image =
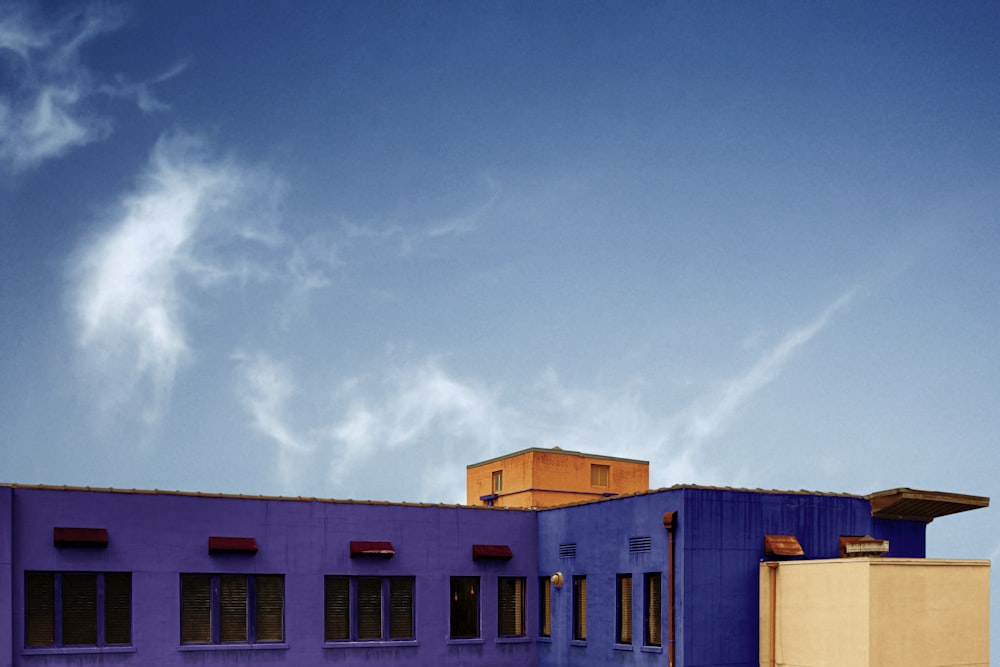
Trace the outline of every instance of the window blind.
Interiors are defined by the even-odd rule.
[[[27,573],[25,577],[25,643],[27,647],[50,646],[55,643],[54,622],[54,577],[52,573]]]
[[[521,578],[500,577],[498,581],[498,636],[524,636],[524,590],[525,580]]]
[[[284,579],[281,575],[259,575],[255,577],[256,591],[255,628],[255,641],[260,642],[283,642],[283,607],[284,593],[283,589]]]
[[[62,577],[62,617],[63,645],[97,645],[97,575],[91,574],[65,573]]]
[[[105,643],[109,645],[126,645],[131,643],[131,575],[127,573],[105,573],[104,578],[104,623]]]
[[[358,639],[380,639],[382,635],[382,583],[380,578],[374,577],[360,577],[357,581],[358,631]]]
[[[551,637],[551,582],[549,577],[539,577],[539,594],[540,622],[539,635],[543,637]]]
[[[414,596],[414,579],[410,577],[390,577],[389,582],[390,639],[410,639],[414,637],[413,613]]]
[[[325,581],[325,641],[340,641],[350,639],[350,583],[348,577],[334,576],[326,576]]]
[[[632,615],[632,596],[633,580],[631,575],[618,575],[618,613],[617,634],[616,641],[620,644],[632,644],[632,628],[633,624]]]
[[[247,642],[247,577],[243,575],[220,575],[219,641],[223,643],[232,642]]]
[[[182,575],[181,582],[182,594],[181,627],[181,637],[182,643],[212,643],[211,626],[211,577],[207,575]]]
[[[646,578],[646,635],[646,646],[662,646],[661,598],[661,573],[647,573]]]

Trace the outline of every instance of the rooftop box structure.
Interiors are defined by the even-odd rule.
[[[645,461],[555,449],[531,448],[493,459],[469,465],[467,469],[467,504],[503,507],[546,507],[643,491],[649,489],[649,463]]]

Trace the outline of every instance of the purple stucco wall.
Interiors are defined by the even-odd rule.
[[[12,591],[0,614],[12,613],[3,657],[13,655],[13,665],[124,664],[151,667],[197,664],[310,665],[375,663],[417,665],[534,665],[535,643],[532,633],[522,640],[497,640],[497,576],[522,576],[533,582],[536,576],[536,515],[528,511],[357,503],[205,497],[180,495],[6,488],[0,498],[14,499],[12,540],[14,548]],[[132,571],[133,605],[133,651],[93,655],[66,648],[47,655],[23,649],[23,572],[28,571]],[[285,575],[285,641],[277,648],[181,647],[179,636],[179,573],[238,573]],[[332,646],[323,644],[323,575],[415,576],[416,642]],[[452,575],[481,576],[481,639],[470,643],[449,642],[449,582]],[[53,528],[58,526],[107,528],[110,540],[106,549],[53,547]],[[255,537],[260,550],[255,554],[208,554],[208,537],[213,536]],[[388,541],[396,547],[394,557],[349,556],[351,540]],[[515,555],[510,560],[472,559],[472,544],[507,544]],[[533,629],[536,587],[528,585],[529,626]],[[4,541],[0,536],[0,561]]]
[[[12,507],[13,489],[6,487],[0,487],[0,667],[11,667],[13,648],[12,630],[13,626],[13,605],[8,602],[13,600],[12,581]]]
[[[675,512],[676,665],[687,667],[757,667],[758,572],[765,534],[795,535],[809,559],[838,557],[840,535],[867,535],[890,540],[892,556],[924,558],[925,523],[872,519],[869,501],[854,496],[682,487],[540,511],[443,506],[341,502],[0,486],[0,667],[65,667],[88,664],[163,667],[182,665],[360,665],[549,667],[665,664],[668,652],[667,632],[668,532],[663,526],[664,512]],[[132,572],[132,646],[102,653],[95,649],[24,649],[24,584],[26,571]],[[285,640],[279,645],[182,646],[180,640],[180,573],[282,574],[285,578]],[[415,641],[324,643],[323,575],[415,577]],[[450,580],[452,576],[480,576],[480,637],[472,641],[449,640]],[[517,639],[498,638],[497,588],[500,575],[526,578],[526,635]],[[661,573],[663,584],[663,647],[644,646],[643,577],[648,573]],[[633,641],[624,645],[615,643],[618,574],[633,575]],[[105,528],[110,539],[106,548],[54,546],[55,527]],[[566,585],[552,592],[552,637],[539,638],[538,581],[561,571]],[[572,640],[572,576],[587,575],[587,641]],[[209,536],[255,538],[257,554],[209,554]],[[393,557],[350,556],[350,541],[392,542]],[[512,559],[472,559],[473,544],[507,545],[513,553]]]

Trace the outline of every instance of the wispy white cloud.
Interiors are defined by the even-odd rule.
[[[423,441],[431,436],[455,441],[460,440],[481,447],[494,448],[504,439],[502,408],[495,392],[487,386],[457,379],[449,374],[434,360],[429,360],[416,367],[394,372],[382,382],[382,389],[374,395],[358,395],[358,381],[347,382],[341,391],[341,396],[352,395],[342,416],[329,431],[344,463],[350,463],[376,455],[379,451],[406,447]]]
[[[235,209],[239,194],[247,194],[254,177],[229,162],[209,160],[201,143],[190,137],[173,134],[158,141],[139,189],[123,198],[97,235],[77,251],[70,264],[71,294],[76,337],[88,371],[104,388],[101,394],[106,408],[118,408],[138,402],[146,422],[156,420],[168,397],[178,368],[188,356],[189,344],[184,326],[185,280],[200,284],[222,281],[231,271],[204,259],[195,241],[213,237],[203,229],[224,225],[226,209]]]
[[[102,34],[120,28],[124,19],[123,13],[103,3],[76,7],[52,22],[43,23],[24,5],[7,5],[0,8],[0,59],[9,59],[12,85],[6,93],[0,93],[0,165],[15,173],[31,168],[48,159],[58,157],[73,149],[105,138],[111,131],[110,120],[95,113],[92,104],[94,97],[102,94],[132,99],[144,111],[162,110],[167,107],[152,94],[152,85],[179,73],[180,68],[175,67],[162,76],[143,83],[130,83],[120,76],[106,83],[81,62],[81,51],[88,43]]]
[[[238,395],[246,410],[250,413],[253,429],[278,448],[276,454],[278,476],[283,487],[288,490],[294,489],[297,471],[310,460],[306,456],[314,450],[315,445],[308,437],[298,433],[290,422],[290,402],[300,393],[287,366],[266,354],[237,352],[232,356],[237,364]]]
[[[483,218],[495,205],[501,195],[501,188],[498,182],[490,177],[484,180],[486,193],[480,202],[466,211],[447,217],[422,221],[412,220],[404,224],[395,222],[388,224],[380,224],[372,222],[363,223],[342,219],[337,221],[347,243],[366,241],[374,244],[392,247],[401,255],[406,256],[416,253],[434,243],[439,243],[446,238],[460,237],[473,233],[479,229]]]
[[[386,458],[405,458],[417,450],[425,463],[412,478],[425,484],[417,492],[423,500],[461,501],[464,496],[461,468],[469,462],[532,446],[612,453],[654,461],[652,484],[663,485],[686,482],[731,484],[737,472],[709,462],[703,455],[703,445],[724,435],[760,391],[776,380],[798,352],[824,330],[855,296],[853,291],[841,296],[807,324],[790,331],[745,372],[726,380],[719,389],[695,397],[688,406],[676,411],[661,411],[649,405],[646,382],[637,380],[620,387],[586,388],[568,386],[553,369],[545,369],[534,382],[514,388],[490,384],[453,374],[439,359],[431,358],[366,378],[343,380],[333,397],[333,420],[327,425],[296,422],[289,408],[290,387],[296,386],[288,368],[257,362],[255,376],[266,378],[269,391],[249,394],[258,397],[245,402],[258,432],[278,445],[279,453],[309,449],[319,457],[326,457],[330,472],[327,481],[336,492],[364,493],[364,487],[351,487],[351,480],[381,465]]]
[[[161,74],[145,81],[131,82],[119,74],[114,77],[113,81],[101,84],[97,89],[100,93],[113,97],[125,99],[133,101],[139,109],[145,113],[165,112],[171,107],[156,96],[153,89],[155,85],[171,79],[182,73],[187,67],[187,63],[179,63]]]
[[[704,441],[723,435],[744,406],[761,390],[776,379],[797,352],[828,326],[835,315],[847,307],[855,297],[857,290],[851,290],[839,297],[810,322],[787,333],[777,345],[765,352],[749,370],[724,382],[720,389],[697,401],[679,416],[677,437],[687,447],[696,447]]]
[[[304,452],[311,450],[314,446],[295,433],[289,425],[287,417],[288,404],[298,391],[286,366],[266,355],[261,353],[250,355],[239,351],[232,356],[238,364],[239,378],[239,395],[252,416],[253,424],[257,431],[276,443],[283,451]]]

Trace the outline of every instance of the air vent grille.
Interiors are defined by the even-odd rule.
[[[574,543],[570,543],[568,544],[559,544],[559,558],[576,558],[577,545]]]
[[[635,537],[629,538],[629,549],[630,553],[639,553],[651,551],[651,538],[647,536],[648,537]]]

